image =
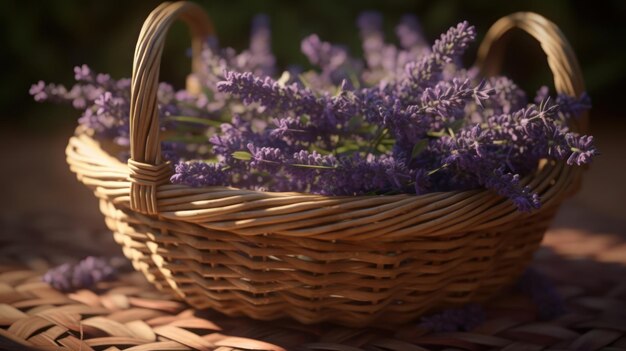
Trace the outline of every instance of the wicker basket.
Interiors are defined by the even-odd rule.
[[[78,179],[94,191],[107,224],[126,255],[141,272],[160,289],[170,291],[197,308],[212,308],[229,315],[242,315],[265,320],[287,317],[306,323],[329,321],[351,326],[362,326],[376,322],[386,326],[405,323],[430,310],[487,299],[516,279],[531,259],[562,200],[577,189],[582,170],[559,163],[544,163],[524,182],[540,195],[543,207],[529,214],[519,213],[510,201],[486,190],[415,195],[333,197],[310,194],[260,192],[224,187],[193,188],[169,184],[170,166],[161,160],[156,98],[160,61],[166,33],[172,22],[180,17],[190,26],[193,43],[193,71],[200,72],[200,50],[203,42],[212,31],[209,20],[201,8],[190,2],[164,3],[153,11],[144,23],[136,48],[132,78],[131,127],[131,157],[126,165],[112,156],[111,143],[93,138],[89,130],[79,128],[67,147],[67,161]],[[499,69],[505,34],[514,28],[521,28],[539,41],[547,56],[557,92],[577,96],[584,90],[579,66],[570,46],[558,28],[545,18],[533,13],[517,13],[501,19],[490,29],[479,51],[479,64],[485,74],[495,74]],[[587,119],[583,115],[572,128],[584,132]],[[188,80],[188,90],[198,89],[193,73]]]

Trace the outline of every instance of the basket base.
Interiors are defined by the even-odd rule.
[[[488,300],[513,282],[522,273],[541,241],[553,214],[544,212],[531,216],[523,222],[505,227],[499,226],[497,231],[473,232],[440,237],[426,237],[368,246],[361,243],[323,243],[322,250],[303,249],[316,246],[310,239],[300,239],[295,243],[269,235],[251,238],[204,228],[185,222],[185,232],[168,224],[168,229],[157,219],[139,215],[101,199],[101,209],[117,243],[123,247],[124,254],[133,262],[133,266],[158,288],[184,300],[196,309],[213,309],[230,316],[245,316],[260,320],[273,320],[288,317],[305,324],[331,322],[352,327],[374,325],[391,327],[412,321],[434,310]],[[295,244],[301,245],[298,252]]]

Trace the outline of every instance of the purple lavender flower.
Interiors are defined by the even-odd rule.
[[[493,172],[479,175],[479,181],[487,188],[493,190],[499,194],[512,200],[512,201],[520,211],[527,212],[540,207],[539,195],[532,193],[528,187],[521,187],[519,183],[520,178],[518,174],[506,173],[503,168],[497,168]]]
[[[401,17],[400,23],[396,27],[396,34],[399,38],[400,44],[404,49],[409,50],[416,48],[420,49],[424,49],[428,50],[427,40],[425,40],[421,26],[416,16],[408,14]]]
[[[565,137],[567,143],[570,148],[571,152],[567,160],[567,165],[573,165],[575,164],[579,166],[581,165],[590,163],[593,157],[598,154],[593,143],[593,136],[578,136],[572,133],[568,133]]]
[[[421,195],[430,192],[433,186],[431,181],[426,170],[422,169],[418,169],[415,173],[415,182],[414,186],[416,195]]]
[[[565,313],[566,309],[564,301],[558,294],[554,286],[543,274],[532,268],[528,268],[523,274],[516,284],[515,289],[527,295],[531,298],[538,308],[539,316],[542,320],[551,320]]]
[[[277,171],[281,167],[284,162],[284,157],[282,153],[281,149],[273,147],[255,147],[252,143],[248,143],[247,147],[251,154],[250,166],[262,171],[273,172]]]
[[[481,306],[476,304],[471,304],[458,308],[450,308],[435,314],[421,318],[421,323],[418,325],[436,332],[446,332],[469,331],[473,330],[485,321],[486,315]]]
[[[453,63],[458,63],[460,57],[471,43],[476,39],[476,29],[465,21],[460,23],[456,27],[452,27],[437,40],[432,47],[432,52],[418,60],[411,62],[406,65],[406,76],[402,83],[402,87],[403,93],[409,97],[418,93],[418,94],[426,88],[435,84],[439,79],[446,65]]]
[[[263,191],[296,191],[335,195],[406,193],[424,194],[435,191],[452,191],[486,188],[508,198],[523,212],[539,207],[539,196],[520,184],[520,178],[531,173],[541,159],[562,160],[573,166],[589,163],[597,153],[592,137],[570,132],[567,122],[590,107],[586,93],[577,99],[560,95],[553,99],[546,87],[539,89],[534,105],[528,105],[526,94],[511,80],[505,77],[480,78],[477,69],[462,69],[460,57],[477,35],[475,29],[465,21],[449,29],[429,49],[414,16],[404,16],[396,29],[401,47],[386,43],[382,29],[382,17],[376,13],[363,13],[358,20],[365,62],[351,57],[345,47],[325,42],[315,35],[308,36],[300,43],[303,52],[318,69],[305,72],[291,70],[276,78],[275,59],[271,52],[268,16],[255,17],[251,33],[250,47],[242,52],[209,44],[203,52],[204,70],[202,81],[204,93],[196,96],[161,83],[157,95],[161,127],[168,139],[162,142],[163,157],[176,165],[172,183],[193,186],[227,185]],[[130,80],[113,80],[109,75],[96,73],[86,66],[75,67],[76,84],[72,88],[39,82],[29,90],[36,101],[69,102],[83,113],[79,122],[93,130],[98,138],[111,139],[123,148],[120,158],[128,158]],[[207,135],[208,143],[197,141]],[[204,162],[185,160],[213,160]]]
[[[97,137],[111,139],[117,144],[124,147],[129,147],[130,80],[126,79],[114,80],[109,75],[95,73],[85,64],[74,69],[75,77],[78,82],[68,91],[64,86],[51,84],[47,85],[41,81],[31,87],[30,92],[38,102],[48,100],[61,103],[71,103],[75,108],[83,111],[78,123],[93,130]],[[184,100],[177,98],[181,95],[175,93],[171,85],[160,83],[158,93],[159,113],[162,118],[183,115],[207,118],[211,116],[209,112],[204,112],[202,108],[189,105],[197,102],[201,97]],[[173,129],[179,125],[170,121],[162,124]],[[121,155],[128,154],[122,151]],[[121,159],[125,161],[125,155]]]
[[[565,118],[578,117],[581,113],[590,109],[591,107],[591,100],[587,93],[583,92],[580,97],[574,97],[563,94],[559,94],[556,99],[556,104],[559,108],[559,111],[563,114]],[[550,96],[550,92],[548,86],[542,86],[537,92],[534,101],[536,105],[540,105],[543,102],[549,100]]]
[[[308,89],[302,88],[295,83],[285,86],[268,77],[264,78],[255,77],[249,73],[225,72],[224,76],[226,80],[218,83],[218,90],[239,96],[245,104],[259,103],[268,109],[292,113],[296,116],[309,116],[311,124],[319,129],[320,134],[337,132],[356,113],[357,107],[349,92],[343,92],[336,96],[323,95],[319,97],[315,96],[313,92]]]
[[[357,26],[359,27],[363,44],[363,49],[365,58],[369,67],[377,67],[382,64],[381,59],[382,59],[381,54],[384,48],[384,36],[382,32],[382,16],[379,12],[370,11],[368,12],[364,12],[360,14],[357,20]]]
[[[289,116],[282,118],[277,118],[273,120],[275,127],[271,132],[271,135],[280,138],[284,138],[291,134],[301,134],[297,137],[305,137],[311,134],[306,132],[308,126],[299,118]]]
[[[403,67],[409,57],[415,54],[407,51],[400,50],[394,45],[385,43],[382,28],[382,16],[376,12],[364,12],[359,17],[357,21],[362,41],[362,46],[365,60],[368,68],[362,72],[362,79],[365,84],[372,86],[379,84],[383,85],[390,84],[396,80],[399,69]]]
[[[262,14],[258,14],[253,19],[250,42],[250,65],[256,67],[258,71],[257,74],[261,74],[271,76],[275,74],[276,68],[276,60],[271,49],[271,37],[269,16]]]
[[[440,55],[440,59],[446,62],[452,62],[461,56],[467,48],[476,38],[476,31],[474,27],[469,25],[468,21],[463,21],[455,27],[451,27],[446,33],[441,35],[439,39],[434,42],[432,49],[433,53]]]
[[[511,113],[526,107],[527,103],[527,98],[525,92],[518,87],[512,80],[506,77],[499,76],[489,78],[486,82],[488,88],[492,88],[491,90],[493,93],[489,99],[485,101],[485,107],[487,110],[482,113],[489,115]]]
[[[301,150],[294,153],[286,170],[289,177],[293,182],[313,192],[322,191],[321,186],[322,185],[316,184],[316,180],[319,176],[326,177],[338,166],[338,160],[332,155],[322,155],[315,151],[310,152],[306,150]]]
[[[173,184],[181,184],[194,187],[211,186],[222,186],[227,184],[228,178],[228,174],[222,164],[216,163],[192,162],[179,162],[175,167],[175,173],[170,179]]]
[[[218,92],[215,87],[216,83],[222,79],[222,73],[226,70],[231,70],[239,72],[250,72],[256,75],[265,77],[274,75],[277,71],[276,64],[276,60],[271,50],[271,37],[269,16],[263,14],[259,14],[253,18],[250,39],[250,45],[248,49],[238,53],[232,48],[226,48],[220,49],[217,43],[217,38],[211,37],[209,42],[205,47],[202,53],[202,58],[204,65],[203,86],[214,93]],[[224,97],[217,93],[214,97],[218,100],[223,100]]]
[[[573,97],[563,94],[559,94],[557,97],[556,102],[559,107],[560,112],[565,114],[566,117],[577,117],[585,111],[589,110],[591,107],[591,100],[587,93],[582,93],[580,97]]]
[[[301,150],[298,152],[294,153],[292,159],[291,164],[299,166],[311,166],[320,167],[333,168],[337,167],[337,162],[336,158],[332,154],[328,155],[322,155],[315,151],[310,152],[305,150]]]
[[[362,46],[364,57],[368,67],[373,68],[382,66],[382,57],[381,55],[385,48],[384,35],[382,30],[383,20],[382,16],[379,12],[373,11],[367,11],[360,14],[357,20],[357,26],[359,29],[362,42]]]
[[[325,71],[333,71],[345,63],[348,57],[346,49],[340,46],[334,45],[328,42],[321,41],[317,35],[313,34],[303,39],[301,43],[301,50],[307,57],[311,63],[320,67]]]
[[[29,91],[29,92],[34,98],[34,100],[39,102],[44,101],[48,98],[48,95],[45,90],[46,86],[45,82],[40,80],[38,83],[32,85]]]
[[[342,46],[332,44],[321,40],[317,35],[313,34],[303,39],[301,43],[301,50],[308,59],[310,63],[321,68],[321,74],[317,75],[310,71],[306,76],[308,83],[319,89],[328,89],[340,84],[345,80],[351,79],[351,75],[358,71],[359,67],[358,63],[351,59],[346,48]]]
[[[78,81],[91,81],[92,79],[92,74],[91,70],[88,66],[83,64],[82,66],[78,66],[74,68],[75,76],[75,80]]]
[[[534,99],[534,103],[537,105],[541,104],[544,101],[548,99],[550,95],[549,88],[546,86],[541,86],[537,91]]]
[[[369,193],[406,192],[408,185],[415,177],[412,171],[408,169],[403,162],[392,157],[384,155],[380,156],[376,156],[369,154],[364,157],[357,155],[338,159],[338,165],[328,172],[322,171],[323,175],[319,180],[315,191],[325,194],[334,195],[360,195]]]
[[[528,108],[520,111],[514,115],[520,125],[519,132],[522,133],[521,139],[534,142],[534,147],[529,151],[537,160],[541,157],[549,157],[559,160],[567,159],[569,165],[581,165],[591,162],[593,156],[597,155],[597,151],[593,143],[593,137],[584,135],[582,136],[568,131],[568,128],[562,125],[563,121],[558,120],[559,116],[563,116],[559,112],[559,105],[551,104],[549,98],[539,106],[531,106]]]
[[[84,288],[90,288],[100,281],[112,279],[116,274],[116,269],[111,265],[107,259],[90,256],[74,264],[67,263],[51,269],[43,275],[42,280],[58,290],[63,291],[71,291]]]
[[[422,113],[437,114],[444,117],[449,117],[457,115],[463,112],[466,102],[473,99],[478,105],[482,106],[482,101],[489,99],[494,90],[486,87],[485,81],[482,81],[476,88],[469,88],[470,82],[468,79],[462,81],[455,78],[451,82],[443,81],[431,88],[426,88],[422,94],[421,99],[421,104],[415,108],[411,109],[412,105],[407,110],[412,113]]]

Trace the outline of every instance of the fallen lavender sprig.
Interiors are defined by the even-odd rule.
[[[563,299],[558,294],[553,283],[544,275],[532,268],[528,268],[520,278],[515,286],[515,289],[529,296],[537,307],[539,316],[541,320],[551,320],[565,313],[566,311],[566,307]]]
[[[66,263],[49,270],[43,275],[42,280],[58,290],[64,292],[93,287],[98,282],[112,279],[116,276],[117,272],[116,268],[112,266],[108,259],[89,256],[75,264]]]
[[[446,332],[469,331],[473,330],[485,321],[486,315],[482,307],[477,304],[470,304],[459,308],[450,308],[435,314],[423,317],[418,325],[434,332]]]

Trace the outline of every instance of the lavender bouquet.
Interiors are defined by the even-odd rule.
[[[222,185],[266,191],[291,191],[333,195],[413,194],[486,188],[508,198],[523,212],[540,207],[539,196],[520,184],[520,178],[533,173],[541,159],[563,160],[569,165],[579,166],[590,162],[597,153],[592,137],[571,132],[566,124],[591,106],[588,97],[551,96],[547,87],[541,87],[532,101],[511,79],[503,76],[484,78],[473,68],[464,68],[461,59],[466,49],[476,38],[475,28],[464,21],[444,32],[432,45],[428,45],[415,16],[404,16],[396,28],[399,45],[387,43],[382,32],[382,17],[376,13],[362,13],[357,22],[362,40],[363,58],[355,58],[342,46],[323,41],[316,35],[305,37],[300,48],[314,68],[309,70],[291,66],[280,74],[270,49],[269,20],[264,16],[257,16],[253,22],[250,48],[240,53],[230,48],[219,49],[215,41],[208,42],[204,52],[203,93],[195,97],[162,82],[158,97],[161,126],[166,139],[162,144],[163,156],[175,166],[171,182],[196,187]],[[70,102],[82,112],[79,123],[92,130],[97,137],[109,139],[127,149],[129,142],[129,80],[112,80],[109,75],[93,73],[87,66],[75,67],[76,84],[71,89],[39,81],[30,90],[36,101]],[[118,155],[124,162],[128,157],[128,151]]]

